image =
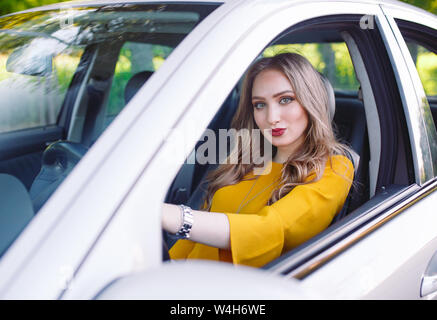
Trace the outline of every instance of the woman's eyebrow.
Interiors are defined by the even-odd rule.
[[[284,90],[286,91],[282,91],[273,95],[273,97],[276,97],[282,95],[286,93],[294,94],[293,91],[289,90]],[[264,99],[263,97],[253,96],[252,95],[252,99]]]

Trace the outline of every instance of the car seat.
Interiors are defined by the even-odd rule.
[[[1,230],[0,235],[0,256],[2,256],[21,232],[34,216],[34,213],[31,200],[27,190],[23,183],[13,176],[6,174],[0,174],[0,226]]]
[[[147,81],[152,75],[154,73],[151,71],[142,71],[137,73],[133,76],[131,78],[126,84],[124,98],[125,96],[125,104],[127,104],[133,97],[138,91]]]

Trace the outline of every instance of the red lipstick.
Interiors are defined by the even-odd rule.
[[[280,136],[284,133],[286,129],[284,128],[278,128],[276,129],[272,129],[272,136]]]

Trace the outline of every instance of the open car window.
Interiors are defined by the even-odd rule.
[[[335,90],[339,92],[343,91],[347,93],[356,93],[359,88],[359,83],[356,77],[354,67],[345,42],[338,42],[326,43],[321,42],[317,43],[307,43],[303,44],[299,43],[293,44],[278,44],[270,46],[264,50],[263,55],[265,58],[283,52],[293,52],[298,53],[307,58],[318,71],[326,76]]]
[[[340,215],[336,217],[328,228],[305,243],[284,254],[278,259],[265,267],[283,273],[290,273],[304,267],[304,262],[319,253],[322,247],[326,249],[340,241],[358,221],[362,224],[370,223],[378,215],[381,204],[397,195],[413,183],[414,179],[406,125],[399,93],[393,84],[396,80],[379,28],[368,30],[359,29],[361,16],[340,15],[306,21],[283,32],[271,43],[267,44],[258,57],[271,56],[284,52],[296,52],[306,57],[316,69],[327,77],[334,88],[335,100],[335,113],[333,123],[338,139],[348,145],[358,155],[353,188]],[[201,163],[193,163],[186,160],[167,193],[166,203],[183,203],[197,209],[201,206],[206,187],[203,183],[206,174],[217,166]],[[232,117],[237,108],[241,90],[242,75],[239,82],[228,95],[225,101],[207,128],[209,133],[202,136],[190,155],[196,155],[199,150],[203,152],[212,132],[218,133],[220,129],[229,129]],[[381,71],[381,65],[388,66]]]

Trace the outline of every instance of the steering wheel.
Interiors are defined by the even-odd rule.
[[[61,140],[53,143],[48,146],[43,153],[42,158],[42,165],[40,171],[34,180],[30,189],[30,193],[34,207],[35,212],[37,212],[66,177],[89,149],[80,143],[65,141]]]
[[[74,167],[81,159],[88,150],[83,144],[66,141],[58,141],[49,145],[43,153],[42,158],[42,166],[40,171],[33,183],[31,187],[30,193],[33,201],[35,212],[37,212],[61,183]],[[163,261],[167,261],[171,259],[168,252],[167,235],[163,231]]]

